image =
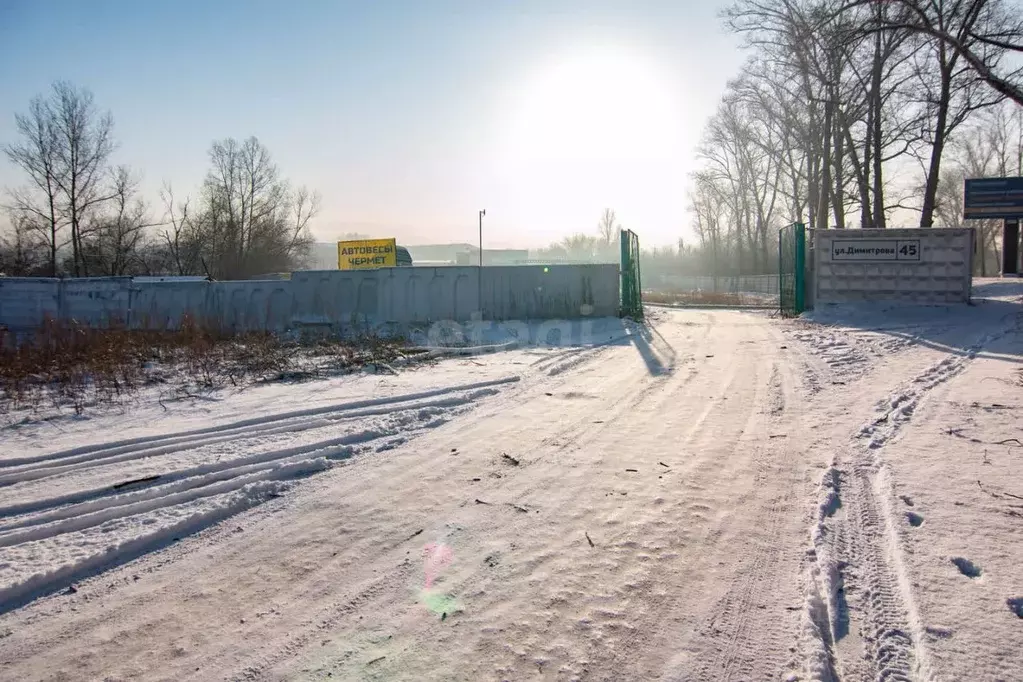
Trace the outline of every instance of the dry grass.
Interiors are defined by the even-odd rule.
[[[256,382],[317,378],[352,371],[369,363],[389,365],[410,353],[404,340],[373,337],[286,339],[267,333],[229,334],[187,318],[179,329],[160,331],[129,330],[116,324],[99,330],[69,322],[47,321],[31,335],[18,339],[0,329],[0,415],[18,410],[36,410],[46,407],[73,410],[77,415],[94,405],[118,403],[133,399],[147,386],[160,385],[176,397]]]

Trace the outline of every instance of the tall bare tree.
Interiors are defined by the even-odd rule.
[[[1002,0],[848,0],[835,11],[841,13],[868,6],[878,7],[885,6],[899,8],[899,12],[887,15],[870,30],[881,32],[888,31],[909,31],[923,35],[941,43],[956,54],[975,72],[976,76],[996,91],[1023,106],[1023,69],[1017,68],[1006,74],[1001,66],[1001,56],[1006,52],[1023,52],[1023,23],[1018,8]],[[954,22],[942,21],[950,16],[958,17]]]
[[[605,208],[598,223],[598,230],[601,240],[607,245],[615,243],[618,238],[621,227],[617,221],[616,214],[614,210],[610,208]]]
[[[599,257],[602,243],[601,238],[588,234],[578,233],[564,237],[561,241],[560,244],[569,259],[583,261],[591,261]]]
[[[60,152],[60,143],[50,102],[38,96],[31,100],[27,114],[15,114],[16,128],[21,140],[4,146],[4,152],[8,159],[28,176],[29,186],[11,192],[10,203],[6,206],[16,214],[13,219],[18,229],[34,229],[45,240],[49,253],[50,275],[56,277],[58,269],[57,253],[61,245],[61,232],[64,227],[63,213],[60,196],[63,169]]]
[[[768,129],[775,129],[776,149],[771,153],[783,167],[789,205],[806,209],[806,222],[819,229],[828,227],[831,213],[837,227],[846,227],[846,213],[858,203],[863,227],[884,226],[891,202],[886,199],[885,165],[905,155],[919,140],[916,111],[903,105],[908,70],[903,66],[908,48],[904,34],[886,34],[873,40],[851,29],[877,20],[866,9],[853,14],[835,14],[833,0],[738,0],[726,14],[730,28],[746,36],[756,68],[747,69],[746,81],[755,81],[755,87],[745,89],[758,94]],[[849,182],[857,183],[850,193]]]
[[[722,188],[720,179],[710,172],[705,170],[694,174],[692,188],[690,192],[690,209],[694,217],[693,229],[698,237],[702,254],[709,263],[709,274],[716,276],[722,273],[723,261],[729,249],[728,231],[722,227],[728,224],[728,203],[725,199],[726,190]]]
[[[728,205],[729,220],[733,228],[731,235],[740,270],[746,274],[760,273],[769,267],[774,240],[768,237],[771,228],[776,226],[782,204],[783,184],[785,177],[785,159],[779,148],[782,139],[778,129],[765,113],[753,87],[741,80],[732,83],[716,114],[709,122],[699,154],[704,164],[704,186],[701,192],[714,188],[717,196],[723,198]]]
[[[200,241],[206,273],[217,278],[239,278],[286,269],[302,262],[312,241],[308,228],[310,220],[319,212],[320,197],[306,188],[293,189],[281,175],[268,150],[253,136],[242,142],[232,139],[215,142],[210,149],[211,166],[203,186],[200,209],[191,220],[192,236]]]
[[[764,241],[776,195],[789,220],[801,220],[818,229],[847,226],[849,214],[858,210],[861,227],[886,227],[894,210],[918,210],[922,227],[933,223],[945,148],[964,124],[984,109],[996,104],[1002,96],[984,86],[967,57],[933,34],[913,28],[922,22],[956,38],[956,44],[982,56],[988,68],[1001,68],[1001,55],[1011,48],[1005,36],[1015,35],[1023,22],[1006,13],[1006,0],[892,0],[881,3],[851,0],[737,0],[724,14],[729,27],[744,36],[751,55],[743,76],[729,85],[719,114],[710,122],[700,155],[706,169],[717,174],[736,232],[735,257],[742,262],[769,254]],[[921,162],[922,175],[914,175],[910,165],[912,158]]]
[[[88,276],[88,267],[83,255],[83,223],[90,210],[115,196],[105,185],[109,169],[107,164],[115,146],[112,138],[113,120],[111,114],[99,112],[95,105],[93,94],[88,90],[62,81],[54,85],[49,109],[57,140],[57,153],[60,171],[57,175],[57,183],[63,196],[64,213],[70,225],[74,259],[74,274]]]
[[[973,112],[998,102],[1002,98],[994,91],[981,88],[970,67],[961,59],[961,55],[943,41],[932,41],[929,48],[936,69],[926,64],[920,69],[920,82],[926,97],[927,106],[933,111],[933,124],[931,128],[930,157],[927,169],[920,222],[921,227],[933,226],[938,187],[941,177],[941,163],[948,140]],[[973,40],[969,34],[976,15],[960,15],[961,3],[952,3],[946,16],[943,6],[939,8],[938,24],[944,29],[952,30],[965,45],[973,45]],[[958,22],[958,27],[948,26]]]
[[[991,67],[1001,63],[1000,50],[985,48],[974,35],[993,16],[982,9],[987,0],[943,0],[939,2],[926,2],[926,13],[912,3],[887,3],[897,11],[883,11],[880,5],[875,4],[878,20],[855,29],[864,32],[873,32],[875,41],[881,35],[915,35],[914,42],[922,48],[914,52],[914,76],[911,89],[920,94],[923,140],[927,155],[920,223],[921,228],[933,225],[936,195],[941,173],[941,164],[946,144],[960,126],[974,113],[998,103],[1004,97],[978,79],[974,70],[952,46],[925,33],[913,31],[906,27],[922,17],[942,31],[954,36],[960,45],[972,50],[982,50]]]
[[[164,228],[159,235],[165,255],[166,266],[173,275],[181,276],[199,272],[198,240],[191,238],[192,226],[190,211],[190,201],[187,197],[180,204],[175,201],[174,191],[170,183],[166,183],[159,193],[165,208]]]
[[[82,242],[82,263],[85,270],[111,276],[118,276],[141,273],[147,270],[144,251],[148,248],[148,228],[156,226],[149,218],[149,207],[139,194],[139,178],[126,166],[119,166],[111,172],[108,187],[103,190],[111,196],[101,209],[94,210],[83,223]]]

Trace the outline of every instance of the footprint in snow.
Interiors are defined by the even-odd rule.
[[[925,627],[925,632],[932,638],[938,640],[943,640],[953,638],[954,632],[950,629],[946,628],[932,627]]]
[[[962,574],[970,578],[979,578],[982,574],[982,570],[980,567],[969,560],[961,557],[955,557],[951,559],[952,562]]]

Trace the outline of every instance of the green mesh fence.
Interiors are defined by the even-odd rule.
[[[622,230],[620,234],[621,256],[621,316],[631,317],[635,319],[641,319],[643,315],[641,279],[640,274],[640,254],[638,236],[630,230]]]
[[[806,230],[804,224],[795,223],[779,229],[779,301],[781,314],[788,316],[797,316],[805,310],[806,251]]]

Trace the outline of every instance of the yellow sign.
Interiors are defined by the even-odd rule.
[[[338,241],[338,267],[342,270],[370,269],[384,267],[396,267],[396,238],[388,239]]]

